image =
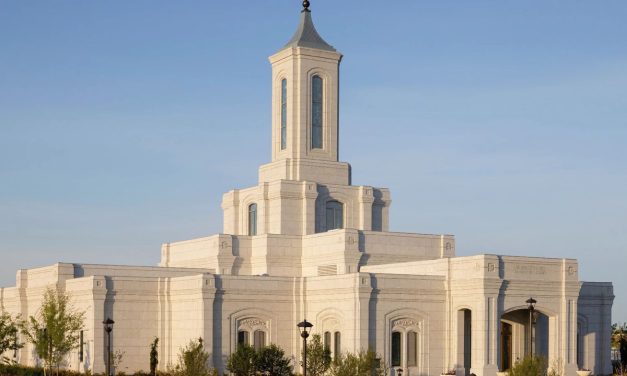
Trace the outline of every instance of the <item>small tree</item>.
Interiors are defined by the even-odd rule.
[[[206,376],[210,375],[210,371],[208,367],[209,354],[205,351],[202,338],[197,339],[199,340],[193,340],[184,348],[182,348],[178,357],[177,373],[186,376]]]
[[[331,365],[331,353],[329,348],[323,345],[320,334],[314,334],[307,345],[307,374],[311,376],[323,376],[327,372]]]
[[[236,351],[229,356],[227,362],[227,369],[236,376],[254,376],[256,369],[257,354],[252,346],[245,345],[239,345]]]
[[[261,348],[257,354],[255,364],[255,371],[259,374],[263,375],[284,376],[292,376],[292,369],[290,363],[290,359],[286,358],[283,350],[275,344],[272,344]]]
[[[79,346],[80,338],[80,332],[83,327],[84,319],[84,312],[75,311],[70,304],[70,299],[68,294],[49,288],[44,293],[42,305],[35,316],[30,316],[28,320],[21,323],[21,329],[27,340],[35,346],[36,353],[50,370],[54,364],[59,375],[59,368],[68,353]]]
[[[15,351],[24,346],[19,342],[18,335],[19,330],[16,321],[12,318],[10,314],[6,312],[2,312],[0,315],[0,355],[7,351]],[[8,363],[8,359],[4,358],[2,361]]]
[[[159,338],[157,337],[156,336],[150,346],[150,373],[152,376],[156,376],[156,371],[158,363],[158,349],[157,351],[158,346]]]
[[[514,365],[509,371],[509,376],[545,376],[547,371],[547,363],[544,357],[540,356],[535,356],[527,355],[521,360],[517,361]]]
[[[385,366],[382,365],[376,353],[372,351],[361,351],[357,354],[347,353],[337,357],[330,367],[330,376],[383,376],[387,374],[387,370]]]

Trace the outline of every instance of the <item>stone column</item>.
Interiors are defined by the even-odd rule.
[[[95,276],[93,288],[93,321],[85,324],[93,329],[93,342],[86,347],[90,353],[91,363],[91,373],[104,373],[106,366],[106,347],[107,345],[102,321],[106,320],[107,312],[106,302],[107,290],[105,277],[101,276]]]
[[[361,230],[372,230],[372,207],[374,200],[373,191],[372,187],[365,186],[361,186],[359,190],[359,222],[356,227]]]
[[[302,221],[303,225],[302,232],[303,235],[307,235],[315,233],[316,222],[316,200],[318,195],[316,183],[310,182],[303,182],[303,196]]]
[[[482,306],[478,312],[472,316],[473,329],[472,358],[472,363],[471,372],[479,376],[494,376],[498,370],[498,356],[499,324],[500,322],[498,308],[498,294],[490,294],[483,298]]]
[[[356,305],[355,303],[356,310],[354,320],[354,340],[353,352],[357,352],[361,350],[367,350],[369,347],[369,336],[370,304],[370,300],[373,289],[371,283],[371,277],[369,273],[356,273],[357,280],[355,292]]]

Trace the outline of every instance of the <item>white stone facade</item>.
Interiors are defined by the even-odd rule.
[[[179,349],[191,339],[202,337],[213,366],[224,372],[226,359],[240,341],[262,344],[277,343],[299,364],[301,341],[296,324],[306,318],[314,324],[313,331],[324,336],[333,353],[374,349],[392,369],[403,368],[403,375],[436,375],[455,368],[458,375],[492,376],[528,352],[526,300],[531,296],[537,299],[533,351],[547,356],[551,364],[562,362],[567,375],[574,375],[578,367],[592,369],[595,375],[611,373],[609,337],[613,296],[612,283],[592,283],[579,281],[577,260],[486,255],[455,257],[455,237],[389,232],[390,191],[384,188],[351,185],[350,164],[338,161],[338,99],[340,54],[318,36],[308,11],[303,11],[299,30],[287,46],[271,57],[273,86],[272,131],[272,161],[260,167],[258,186],[230,191],[223,196],[224,234],[162,245],[160,267],[140,267],[59,263],[45,268],[18,271],[16,286],[0,289],[0,308],[23,317],[36,314],[45,288],[50,285],[70,293],[77,308],[86,312],[84,359],[80,363],[77,350],[68,358],[67,367],[79,371],[104,372],[106,340],[101,322],[109,316],[116,322],[112,338],[113,347],[125,352],[122,372],[149,369],[149,343],[159,336],[160,369],[176,362]],[[17,361],[32,365],[38,362],[31,346],[27,346],[16,354]],[[321,147],[314,147],[313,113],[321,110]],[[322,101],[314,102],[313,76],[320,77]]]

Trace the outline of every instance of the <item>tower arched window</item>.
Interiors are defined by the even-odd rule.
[[[253,236],[257,235],[257,204],[254,203],[249,205],[248,210],[248,235]]]
[[[287,145],[287,81],[284,77],[281,82],[281,120],[280,118],[281,123],[280,134],[281,150],[286,149]]]
[[[327,231],[337,229],[343,228],[343,204],[337,201],[328,201],[326,204],[326,227]]]
[[[312,79],[312,101],[311,105],[312,111],[311,127],[312,141],[312,149],[323,149],[323,80],[320,76],[316,75]]]

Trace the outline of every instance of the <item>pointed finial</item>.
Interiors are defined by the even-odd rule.
[[[309,11],[310,2],[308,0],[304,0],[303,3],[303,7],[304,9],[302,10],[306,11]]]

